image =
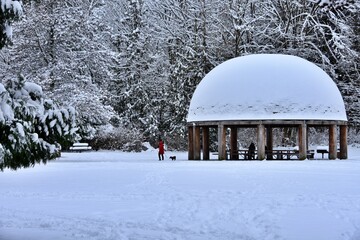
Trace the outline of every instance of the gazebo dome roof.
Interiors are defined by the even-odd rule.
[[[231,59],[217,66],[207,74],[196,88],[191,101],[187,120],[188,122],[207,121],[248,120],[334,120],[347,121],[346,113],[342,97],[335,83],[321,68],[306,60],[295,56],[276,54],[255,54]]]

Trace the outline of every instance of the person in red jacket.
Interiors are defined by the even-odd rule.
[[[158,153],[159,161],[164,160],[164,144],[161,138],[159,138],[159,143],[158,147],[159,149]]]

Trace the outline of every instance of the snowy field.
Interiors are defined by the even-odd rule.
[[[236,239],[243,240],[360,240],[360,149],[350,147],[349,152],[350,160],[258,161],[186,161],[187,153],[166,153],[168,157],[176,154],[178,161],[157,161],[157,154],[155,150],[139,153],[106,152],[70,153],[63,153],[62,157],[45,165],[38,165],[33,168],[0,173],[0,240],[7,240],[136,240],[141,239],[168,240],[173,239],[182,240]]]

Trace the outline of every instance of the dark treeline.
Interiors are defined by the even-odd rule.
[[[329,74],[337,84],[345,99],[350,125],[356,130],[360,123],[359,80],[360,1],[258,0],[62,0],[25,1],[23,18],[14,25],[13,44],[1,50],[1,78],[5,81],[21,74],[28,80],[41,85],[47,97],[62,105],[75,107],[81,136],[97,147],[136,150],[142,141],[155,141],[159,135],[163,136],[170,147],[180,149],[186,147],[186,115],[193,91],[207,72],[227,59],[253,53],[279,53],[296,55],[315,63]]]

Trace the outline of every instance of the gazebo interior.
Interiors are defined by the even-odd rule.
[[[261,160],[266,159],[270,160],[313,159],[316,152],[322,154],[322,158],[327,155],[329,159],[347,159],[347,126],[346,122],[336,121],[270,121],[240,121],[238,122],[229,122],[213,123],[205,122],[197,123],[188,126],[188,139],[189,145],[188,154],[188,160],[210,160],[210,128],[216,129],[217,133],[218,151],[214,154],[218,155],[218,160],[240,160],[238,159],[250,160],[249,152],[249,148],[239,148],[238,129],[245,128],[256,128],[256,141],[255,159]],[[281,146],[274,146],[273,141],[273,128],[293,128],[297,136],[296,143],[291,143],[291,145]],[[309,148],[309,133],[308,129],[312,127],[315,128],[328,128],[328,138],[328,146],[324,147],[320,147],[317,149]]]

